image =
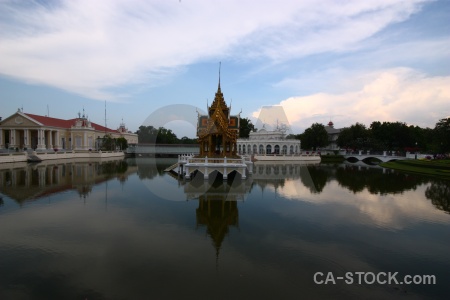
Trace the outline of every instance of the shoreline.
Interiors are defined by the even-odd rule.
[[[28,152],[18,152],[6,154],[0,154],[0,164],[9,164],[14,163],[35,161],[58,160],[63,159],[86,158],[102,158],[121,157],[125,157],[125,153],[121,151],[117,152],[113,151],[82,151],[78,152],[74,151],[66,152],[38,152],[34,151],[30,153]]]

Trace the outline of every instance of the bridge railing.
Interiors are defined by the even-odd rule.
[[[368,156],[366,155],[377,156],[389,156],[402,157],[406,157],[407,155],[406,153],[398,151],[372,151],[368,150],[366,151],[360,150],[358,151],[348,151],[343,155],[345,156],[354,155],[356,156],[361,155]]]
[[[206,157],[202,158],[190,157],[186,159],[186,163],[193,164],[199,164],[214,165],[235,164],[244,164],[247,162],[245,158],[226,158],[228,157],[220,158],[210,158]]]
[[[178,162],[181,163],[185,163],[190,162],[188,161],[194,157],[194,154],[182,154],[184,155],[179,155],[178,158]]]

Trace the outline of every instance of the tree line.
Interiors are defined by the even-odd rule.
[[[152,126],[140,126],[138,130],[135,132],[138,136],[139,143],[146,143],[169,144],[196,144],[197,142],[196,138],[191,139],[185,136],[179,139],[171,129],[167,129],[163,127],[156,128]]]
[[[373,121],[368,128],[364,124],[358,123],[354,124],[341,130],[336,143],[342,149],[381,151],[387,150],[392,151],[416,151],[440,153],[445,153],[450,152],[450,118],[445,118],[438,121],[433,129],[429,128],[422,128],[418,126],[408,125],[402,122],[387,122]],[[325,147],[330,143],[329,138],[324,125],[318,123],[314,123],[301,134],[292,136],[301,140],[303,149],[315,149]]]
[[[381,151],[415,151],[441,153],[446,153],[450,152],[450,118],[439,119],[434,128],[422,128],[418,126],[408,125],[403,122],[386,122],[374,121],[368,127],[358,122],[348,127],[343,128],[340,132],[336,143],[342,149]],[[196,144],[198,139],[185,137],[178,138],[172,130],[162,127],[156,128],[152,126],[140,126],[137,132],[140,143],[175,144]],[[291,134],[286,137],[291,138],[300,139],[302,143],[302,148],[306,150],[315,150],[328,146],[330,142],[329,137],[324,125],[319,123],[314,123],[301,134]],[[250,133],[256,129],[249,118],[241,118],[240,123],[239,138],[248,138]]]
[[[135,132],[138,136],[139,143],[145,143],[168,144],[197,144],[197,138],[189,138],[185,136],[178,138],[176,134],[170,129],[167,129],[163,127],[156,128],[152,126],[140,126],[138,130]],[[250,132],[254,130],[255,128],[250,119],[246,118],[240,118],[240,125],[239,138],[248,138]]]

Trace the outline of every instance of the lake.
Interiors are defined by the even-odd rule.
[[[203,180],[200,175],[187,182],[163,170],[177,161],[173,159],[138,158],[103,162],[69,161],[45,162],[35,165],[0,166],[0,299],[323,299],[448,299],[450,291],[450,182],[387,170],[377,166],[346,164],[293,165],[279,164],[256,164],[252,175],[244,180],[237,177],[224,182],[221,178]],[[412,283],[406,285],[407,275]]]

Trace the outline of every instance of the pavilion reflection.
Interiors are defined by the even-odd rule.
[[[76,190],[81,198],[87,198],[91,192],[94,185],[116,178],[123,183],[129,175],[136,172],[136,167],[129,166],[126,161],[114,159],[109,161],[81,160],[47,161],[36,164],[21,164],[10,166],[0,166],[0,192],[21,204],[25,202],[60,193],[70,190]]]
[[[240,180],[240,178],[234,178],[224,181],[219,174],[213,173],[208,180],[204,180],[202,176],[194,176],[192,180],[188,181],[183,181],[182,183],[187,200],[198,200],[198,206],[196,210],[196,228],[205,227],[207,234],[211,239],[216,252],[216,257],[218,260],[221,246],[225,238],[229,233],[231,227],[239,228],[239,221],[238,202],[244,201],[246,196],[250,191],[252,185],[251,180]]]
[[[253,174],[243,181],[237,173],[235,177],[228,177],[228,180],[223,180],[222,176],[216,172],[211,174],[209,179],[205,180],[201,174],[197,174],[189,181],[174,177],[179,180],[179,184],[183,187],[187,200],[198,200],[198,205],[196,212],[196,228],[206,228],[206,233],[211,239],[216,252],[216,257],[218,260],[221,247],[225,238],[229,233],[231,228],[235,228],[239,229],[239,214],[238,203],[245,201],[246,197],[256,185],[262,188],[269,186],[276,188],[284,185],[284,182],[290,180],[298,180],[299,184],[303,184],[315,190],[313,179],[308,171],[310,164],[258,163],[253,166]]]

